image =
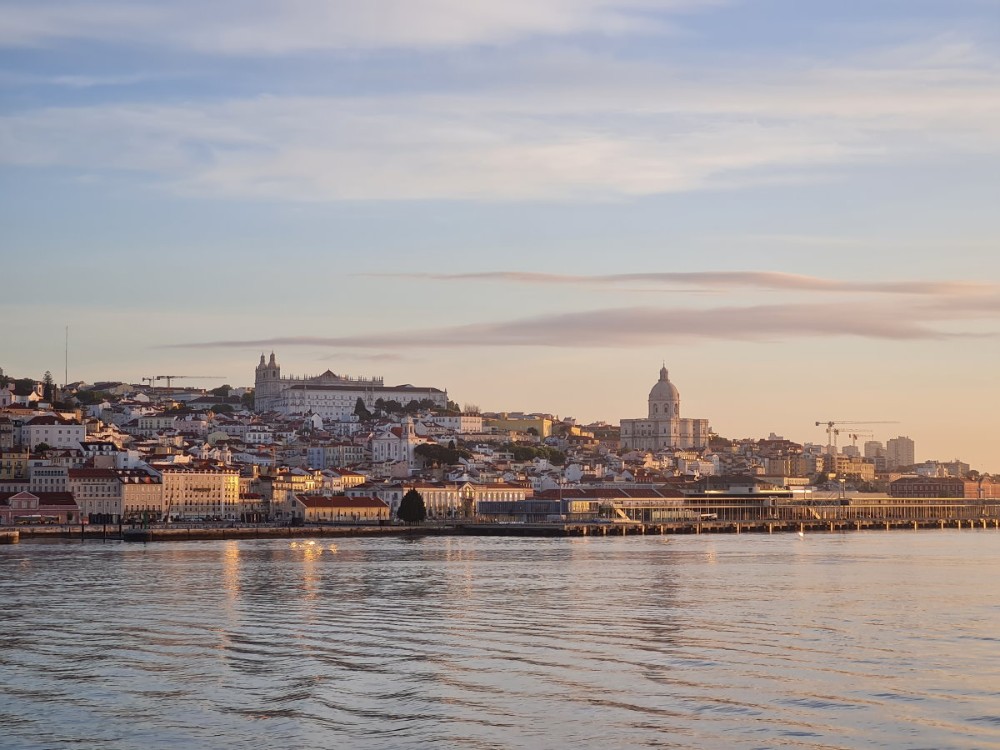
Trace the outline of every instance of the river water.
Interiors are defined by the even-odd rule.
[[[163,543],[146,545],[94,542],[25,543],[0,548],[0,747],[5,748],[473,748],[1000,748],[1000,534],[995,529],[828,534],[542,539],[446,538]]]

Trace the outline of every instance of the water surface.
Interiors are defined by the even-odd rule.
[[[0,748],[446,748],[1000,748],[1000,535],[994,529],[833,534],[547,539],[444,538],[202,542],[131,545],[96,542],[28,543],[0,548]]]

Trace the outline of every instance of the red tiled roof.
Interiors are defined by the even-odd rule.
[[[7,505],[9,500],[14,497],[21,494],[29,494],[39,498],[39,508],[51,506],[67,506],[78,507],[75,499],[72,493],[68,492],[40,492],[22,493],[0,493],[0,504]]]
[[[388,508],[385,502],[377,498],[367,497],[328,496],[312,495],[300,495],[295,496],[298,501],[308,508],[354,509],[359,508]]]

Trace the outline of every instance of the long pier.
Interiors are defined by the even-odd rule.
[[[261,539],[291,539],[335,537],[385,538],[423,536],[586,537],[669,535],[809,533],[842,533],[856,531],[880,531],[946,529],[1000,529],[1000,517],[991,515],[978,517],[918,518],[874,518],[710,520],[676,520],[658,523],[577,521],[536,523],[463,521],[451,523],[428,523],[416,525],[396,525],[214,526],[175,525],[146,528],[129,528],[112,525],[56,526],[24,526],[13,529],[0,529],[0,544],[10,544],[26,539],[69,539],[138,542]]]
[[[1000,529],[1000,518],[980,518],[975,519],[864,520],[846,521],[842,520],[828,521],[809,520],[797,521],[726,521],[674,522],[653,524],[635,523],[548,523],[526,524],[506,523],[470,524],[460,527],[464,535],[499,536],[579,537],[588,536],[677,535],[720,534],[823,533],[874,530],[967,529]]]

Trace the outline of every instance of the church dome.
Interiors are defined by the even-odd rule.
[[[677,388],[669,381],[667,368],[665,366],[660,369],[660,377],[658,381],[652,388],[649,394],[649,402],[658,401],[679,401],[680,397]]]

